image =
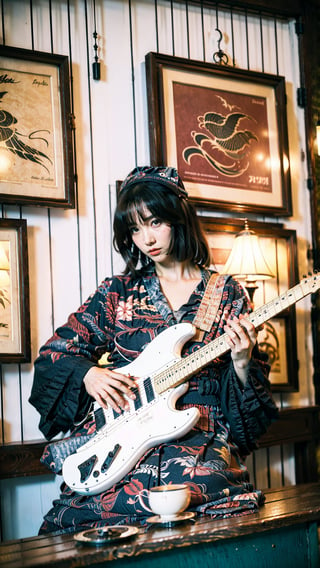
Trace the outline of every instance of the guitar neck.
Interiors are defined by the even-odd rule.
[[[224,333],[208,344],[202,347],[192,354],[182,358],[167,369],[158,374],[154,378],[154,384],[156,391],[160,394],[171,388],[175,387],[189,379],[194,374],[225,353],[230,349],[227,343],[227,334]],[[300,283],[266,304],[260,307],[246,317],[256,328],[263,324],[267,321],[298,301],[309,294],[318,290],[320,285],[320,275],[312,275],[314,276],[303,279]]]

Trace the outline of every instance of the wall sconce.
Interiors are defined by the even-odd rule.
[[[245,280],[245,287],[252,303],[255,290],[258,288],[256,281],[263,280],[274,277],[274,276],[263,255],[258,237],[255,232],[249,229],[248,222],[245,218],[245,228],[236,235],[231,252],[221,273],[232,275],[241,280]]]

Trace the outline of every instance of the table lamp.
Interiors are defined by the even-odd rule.
[[[274,277],[274,276],[263,255],[258,237],[255,232],[250,229],[246,218],[244,221],[244,230],[240,231],[235,237],[232,249],[225,265],[221,273],[233,275],[238,279],[245,281],[245,287],[252,303],[255,291],[258,287],[256,283],[259,280],[263,280]]]

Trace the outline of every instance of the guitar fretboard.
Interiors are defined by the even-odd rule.
[[[223,334],[208,344],[203,346],[194,353],[185,357],[174,363],[167,369],[158,374],[153,378],[155,390],[159,394],[184,382],[197,372],[230,349],[226,341],[227,334]],[[304,278],[299,284],[249,314],[247,318],[256,328],[306,296],[318,290],[320,286],[320,275],[315,273],[312,277]]]

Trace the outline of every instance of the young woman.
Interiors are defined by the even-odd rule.
[[[63,483],[60,496],[45,517],[39,533],[75,531],[111,524],[126,524],[130,522],[144,522],[151,513],[148,502],[148,491],[151,486],[174,483],[187,483],[191,491],[191,509],[217,516],[240,514],[256,509],[263,500],[263,494],[251,485],[244,459],[256,446],[258,440],[278,414],[269,389],[267,360],[257,347],[257,333],[252,324],[244,317],[250,310],[248,298],[240,284],[229,276],[218,276],[210,267],[210,252],[197,216],[177,171],[169,167],[141,167],[133,170],[122,184],[114,219],[114,245],[125,261],[125,273],[104,280],[98,288],[41,349],[35,364],[35,375],[30,401],[40,413],[40,429],[49,441],[60,433],[73,432],[67,441],[53,442],[47,446],[42,460],[53,470],[60,472],[66,445],[79,444],[95,435],[96,425],[94,416],[87,413],[95,400],[100,408],[111,410],[115,419],[127,413],[132,416],[142,383],[138,379],[145,374],[144,363],[139,373],[139,356],[166,330],[185,322],[194,325],[195,335],[180,342],[181,356],[186,357],[223,334],[227,345],[225,352],[210,363],[203,365],[185,384],[189,386],[176,402],[176,409],[198,408],[195,423],[176,439],[172,436],[146,450],[112,487],[90,494],[78,493]],[[167,417],[153,415],[152,426],[160,430]],[[155,371],[163,366],[161,353],[153,356]],[[135,375],[121,369],[136,360]],[[116,459],[121,444],[116,444],[109,460]],[[163,352],[170,351],[173,347],[164,345]]]

